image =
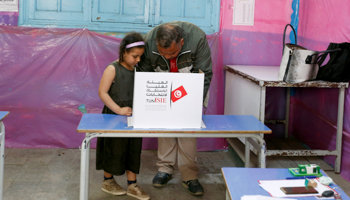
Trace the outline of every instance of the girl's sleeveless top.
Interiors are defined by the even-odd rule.
[[[131,107],[132,109],[133,101],[134,77],[134,71],[131,71],[127,69],[123,66],[117,61],[115,61],[110,64],[114,66],[116,71],[115,78],[108,92],[110,96],[114,101],[116,103],[121,107]],[[106,106],[104,106],[102,113],[112,114],[116,114]]]

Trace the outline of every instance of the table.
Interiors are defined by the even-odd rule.
[[[0,200],[4,199],[3,198],[3,185],[4,169],[4,165],[5,141],[5,127],[3,121],[3,119],[10,113],[7,111],[0,111],[0,147],[0,156],[1,154],[0,163]]]
[[[290,100],[290,88],[295,87],[333,88],[339,88],[337,127],[336,150],[266,150],[266,156],[278,155],[279,156],[326,156],[331,155],[336,156],[335,167],[335,172],[340,173],[341,160],[342,138],[343,121],[345,89],[349,87],[349,82],[343,82],[310,81],[299,83],[289,83],[277,80],[279,70],[279,66],[260,66],[238,65],[226,65],[225,68],[226,72],[225,95],[225,114],[230,115],[252,115],[259,119],[261,122],[268,123],[281,122],[285,124],[285,136],[288,137],[289,106]],[[283,87],[287,88],[286,105],[286,113],[285,120],[265,120],[265,108],[266,88],[269,87]]]
[[[265,156],[266,144],[261,134],[268,134],[272,131],[252,115],[203,115],[202,119],[207,128],[195,129],[136,129],[127,126],[127,117],[125,116],[108,114],[84,114],[77,129],[78,132],[85,132],[86,134],[85,138],[82,143],[81,150],[80,195],[80,200],[84,200],[88,199],[89,165],[89,158],[90,142],[92,138],[99,137],[186,137],[197,138],[201,137],[214,138],[233,138],[231,137],[255,138],[260,142],[255,144],[255,145],[259,146],[261,157],[259,164],[263,168],[265,168]]]
[[[222,168],[222,173],[225,180],[226,186],[226,200],[240,200],[243,195],[257,195],[270,196],[269,193],[259,186],[258,180],[279,180],[286,179],[286,177],[291,177],[291,173],[287,169],[281,168],[264,168],[266,169],[258,168],[236,168],[226,167]],[[335,184],[330,185],[331,188],[338,187],[334,189],[339,193],[339,191],[343,200],[350,200],[350,199],[343,190],[339,189],[341,188]],[[297,197],[297,199],[308,200],[316,200],[316,197]],[[321,170],[322,173],[325,177],[326,175],[323,170]]]

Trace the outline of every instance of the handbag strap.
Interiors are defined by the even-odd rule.
[[[333,49],[324,51],[315,52],[314,54],[308,55],[306,59],[305,58],[305,63],[308,64],[316,64],[321,57],[323,61],[322,61],[323,63],[324,59],[328,53],[334,52],[341,51],[341,48],[335,48],[337,49]],[[318,56],[316,60],[315,59],[315,63],[312,63],[312,58],[313,56],[317,56],[319,54],[323,54],[319,56]]]
[[[284,29],[283,40],[283,46],[282,55],[283,55],[285,44],[285,36],[287,27],[290,26],[292,29],[294,34],[295,40],[295,45],[297,45],[297,36],[294,28],[291,24],[287,24]]]
[[[321,57],[320,59],[316,59],[318,60],[317,62],[319,66],[321,66],[325,60],[327,56],[327,54],[323,54],[319,57]],[[327,49],[328,50],[339,48],[339,44],[334,43],[330,43]],[[335,59],[336,56],[334,56],[330,58],[329,63],[332,63]]]

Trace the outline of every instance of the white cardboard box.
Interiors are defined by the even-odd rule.
[[[203,95],[204,77],[204,73],[173,73],[135,72],[134,93],[133,112],[132,121],[134,128],[201,128],[202,116]]]

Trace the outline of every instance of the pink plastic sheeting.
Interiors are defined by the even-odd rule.
[[[291,97],[293,114],[292,114],[290,130],[298,139],[312,148],[323,149],[335,149],[336,139],[337,113],[339,89],[298,89],[295,96]],[[300,1],[300,16],[298,33],[299,37],[299,44],[309,49],[318,51],[325,50],[330,42],[334,42],[338,43],[345,42],[350,42],[349,11],[350,5],[350,1],[316,0]],[[350,89],[348,88],[345,95],[343,138],[341,176],[350,181],[350,145]],[[329,156],[324,159],[334,166],[335,156]]]
[[[6,25],[17,26],[18,22],[18,12],[0,12],[0,25]]]
[[[221,23],[220,30],[223,60],[223,64],[262,65],[266,65],[279,66],[282,55],[282,44],[283,30],[285,25],[291,22],[291,16],[292,12],[291,5],[292,1],[258,0],[255,1],[255,15],[254,26],[236,26],[232,25],[232,16],[233,12],[231,0],[223,0],[221,3]],[[302,141],[314,149],[335,149],[336,121],[337,117],[338,93],[338,89],[322,89],[298,88],[294,96],[291,97],[290,118],[290,126],[289,132]],[[321,0],[311,0],[309,1],[300,1],[299,16],[298,43],[312,50],[325,50],[330,42],[350,42],[350,28],[348,25],[350,2],[343,1]],[[343,142],[341,176],[350,181],[350,159],[349,161],[350,151],[350,90],[347,88],[345,100]],[[267,119],[284,119],[284,89],[271,89],[267,88],[267,93],[265,115]],[[273,131],[273,135],[279,137],[283,137],[283,128],[270,125],[268,125]],[[328,156],[326,160],[334,165],[334,156]],[[286,42],[289,42],[289,36],[286,36]]]
[[[244,26],[232,25],[233,13],[233,1],[229,0],[223,0],[221,3],[221,17],[220,31],[223,61],[223,65],[247,65],[270,66],[274,66],[279,67],[280,61],[282,56],[283,38],[283,34],[284,26],[291,22],[291,15],[293,11],[291,7],[292,0],[285,1],[265,0],[255,0],[254,26]],[[286,91],[284,88],[267,88],[267,93],[265,115],[266,119],[285,119],[285,108],[284,110],[285,100],[284,95]],[[272,129],[273,133],[266,137],[284,137],[284,125],[273,125],[269,124],[268,126]],[[289,41],[288,36],[286,36],[286,41]]]
[[[103,105],[98,96],[98,85],[103,72],[107,65],[118,58],[118,50],[121,39],[92,32],[86,29],[56,29],[34,28],[7,26],[0,26],[0,50],[2,54],[0,58],[0,110],[11,112],[4,121],[6,128],[6,147],[13,148],[78,148],[81,144],[85,134],[75,132],[82,114],[77,108],[81,104],[85,104],[88,113],[100,113]],[[224,139],[198,139],[198,150],[216,150],[226,148],[226,143]],[[215,98],[221,90],[216,88],[219,76],[215,76],[210,89],[211,101],[206,114],[216,114],[217,107]],[[218,59],[217,50],[219,35],[208,36],[210,46],[213,50],[214,68]],[[157,147],[157,139],[145,139],[143,149],[153,149]],[[91,145],[95,148],[95,139]]]

